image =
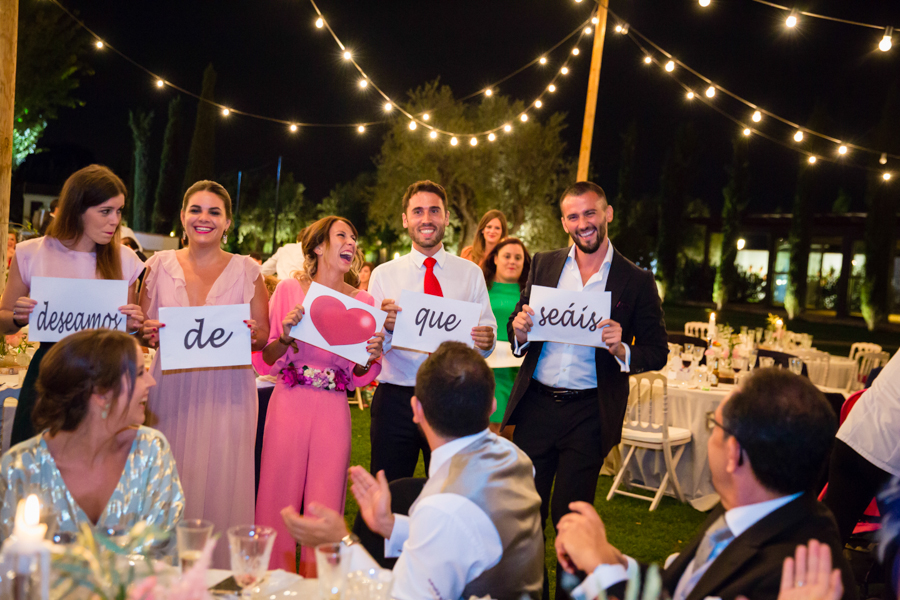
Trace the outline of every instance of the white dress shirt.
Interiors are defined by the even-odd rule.
[[[865,391],[856,403],[837,433],[837,437],[874,465],[895,476],[900,476],[900,352],[897,352],[890,360],[869,389]]]
[[[390,539],[385,539],[385,558],[399,557],[393,570],[394,578],[392,598],[403,600],[459,599],[466,585],[499,562],[502,557],[503,549],[499,533],[486,513],[470,500],[457,494],[442,493],[428,496],[415,504],[409,516],[396,515]],[[440,468],[456,454],[480,438],[494,434],[486,430],[480,433],[456,439],[437,448],[432,453],[428,476],[433,480],[439,474]]]
[[[545,341],[532,378],[549,387],[576,390],[597,388],[595,351],[596,347],[550,342]],[[598,293],[606,291],[606,286],[613,256],[613,246],[610,240],[606,254],[599,269],[584,284],[575,258],[576,246],[572,246],[556,287],[563,290]],[[616,357],[622,372],[630,372],[630,347],[623,343],[626,354],[625,362]],[[523,349],[528,346],[528,342],[520,346],[515,342],[517,349]]]
[[[497,324],[492,311],[483,273],[477,265],[469,261],[450,254],[442,247],[434,256],[436,263],[433,272],[440,283],[444,297],[481,304],[482,308],[479,325],[493,327],[495,344]],[[407,290],[424,293],[424,278],[426,270],[424,262],[427,257],[413,248],[409,254],[376,267],[371,275],[368,291],[375,299],[375,306],[380,307],[382,301],[389,298],[398,301],[403,290]],[[417,371],[427,357],[427,353],[391,348],[392,332],[385,331],[385,339],[383,347],[382,371],[378,378],[379,382],[405,386],[414,386]],[[493,347],[489,350],[476,349],[486,358],[493,351]]]
[[[727,545],[769,514],[800,497],[802,492],[759,503],[737,507],[727,511],[724,516],[726,524],[733,534],[733,538],[715,548],[714,554],[718,557]],[[592,600],[599,596],[599,592],[634,576],[638,570],[637,562],[633,558],[626,556],[628,563],[628,570],[620,565],[599,565],[572,593],[572,598]],[[672,596],[674,599],[685,598],[691,590],[686,589],[689,581],[693,579],[695,584],[715,561],[714,557],[703,565],[695,565],[693,559],[684,571]]]
[[[270,276],[274,274],[278,279],[283,280],[292,277],[294,272],[302,269],[304,264],[304,258],[302,250],[302,245],[299,243],[288,243],[279,248],[270,258],[263,263],[261,268],[263,276]]]

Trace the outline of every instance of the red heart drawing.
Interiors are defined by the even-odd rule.
[[[376,322],[373,316],[365,310],[357,308],[347,309],[339,299],[325,295],[315,298],[310,307],[309,314],[313,324],[328,344],[336,346],[361,343],[369,340],[375,333]]]

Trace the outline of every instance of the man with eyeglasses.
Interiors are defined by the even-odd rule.
[[[663,587],[672,600],[702,600],[710,596],[730,600],[740,595],[755,600],[774,600],[778,597],[784,559],[793,556],[796,548],[814,539],[830,547],[835,566],[841,570],[845,600],[857,599],[857,589],[850,568],[843,555],[836,524],[829,510],[817,501],[816,490],[836,433],[836,416],[827,401],[809,380],[780,369],[758,369],[718,406],[707,422],[712,429],[708,444],[708,461],[714,487],[722,499],[700,531],[662,573]],[[572,503],[572,511],[561,519],[556,545],[560,565],[569,572],[584,571],[590,575],[571,593],[576,600],[596,598],[601,590],[622,599],[626,579],[638,571],[638,564],[608,543],[602,521],[589,503]],[[795,585],[802,587],[804,581],[799,573]]]

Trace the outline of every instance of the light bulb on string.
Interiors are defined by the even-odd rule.
[[[509,124],[505,124],[503,128],[506,133],[510,133],[512,130],[512,126]]]
[[[693,100],[695,96],[694,92],[692,91],[688,91],[686,94],[686,98],[689,100]]]
[[[431,131],[429,135],[429,136],[431,139],[435,139],[439,136],[438,135],[436,131]]]
[[[674,61],[670,60],[665,64],[665,69],[667,72],[671,72],[675,70],[675,65]]]
[[[556,91],[556,87],[554,84],[550,84],[548,87],[548,91],[552,93],[553,93]]]
[[[494,133],[490,133],[488,136],[488,140],[492,142],[496,140],[496,136]]]
[[[887,155],[886,153],[882,153],[879,159],[879,163],[882,165],[886,164],[887,162]]]
[[[623,22],[624,23],[617,24],[615,31],[620,34],[624,35],[628,33],[629,29],[629,25],[628,24]]]
[[[652,63],[652,58],[649,56],[645,56],[643,60],[644,63],[648,65]]]
[[[590,35],[592,32],[592,28],[590,27],[585,27],[584,30],[584,34],[586,35]]]
[[[393,109],[393,105],[389,102],[388,102],[384,104],[383,108],[385,112],[389,112]]]
[[[528,115],[524,113],[520,116],[520,120],[523,122],[527,122],[528,120]]]
[[[705,93],[705,94],[708,98],[712,98],[716,95],[716,91],[715,87],[711,85],[712,86],[709,86]]]
[[[158,79],[156,82],[156,86],[159,88],[160,88],[164,87],[165,83],[162,79]]]
[[[801,142],[803,139],[804,135],[802,131],[801,130],[797,130],[793,137],[794,141],[797,142]]]
[[[786,27],[790,28],[794,28],[798,22],[798,15],[796,10],[792,10],[790,14],[786,19],[785,23]]]
[[[710,6],[711,0],[699,0],[699,5],[704,8]]]
[[[547,58],[542,56],[543,57],[540,57],[539,62],[542,66],[543,65],[547,63]]]
[[[846,145],[841,145],[838,149],[839,156],[840,155],[846,155],[848,151],[848,149]]]
[[[541,108],[543,104],[541,100],[536,100],[534,104],[535,107],[537,108]]]
[[[567,75],[569,71],[568,67],[565,66],[561,68],[560,73],[563,75]]]
[[[98,49],[102,49],[104,46],[104,42],[98,39],[95,43],[95,47]]]
[[[472,137],[470,140],[470,145],[473,146],[473,147],[477,145],[478,141],[476,137]]]
[[[752,132],[750,128],[744,128],[742,132],[744,136],[750,136]]]
[[[620,24],[619,26],[618,23],[615,27],[615,31],[618,33],[620,33],[622,32],[622,28]]]
[[[227,108],[223,108],[221,112],[222,116],[226,116],[225,117],[229,116],[231,111]]]
[[[760,122],[762,118],[762,113],[758,110],[756,110],[751,117],[754,122]]]
[[[422,119],[425,121],[428,121],[430,118],[430,114],[426,113],[422,115]]]
[[[579,48],[575,47],[574,49],[573,47],[572,53],[574,56],[578,56],[580,53],[580,52]]]
[[[368,85],[368,81],[365,79],[361,79],[358,84],[360,88],[366,88]]]
[[[885,29],[885,33],[881,41],[879,42],[878,47],[882,52],[888,52],[892,47],[892,41],[893,27],[888,27]]]
[[[493,92],[492,89],[489,88],[484,91],[485,96],[489,96],[488,97],[492,96]]]
[[[316,29],[317,28],[322,28],[324,25],[324,19],[321,17],[319,17],[315,22]]]
[[[599,24],[599,18],[595,16],[591,20],[592,24],[596,25]]]
[[[342,55],[345,60],[350,60],[352,57],[352,55],[350,51],[349,50],[345,50]]]
[[[408,126],[411,131],[414,131],[417,127],[417,123],[414,121],[410,121]]]
[[[456,137],[452,137],[450,141],[450,143],[452,146],[456,146],[458,144],[458,140]]]
[[[883,173],[882,177],[884,181],[888,181],[891,179],[892,175],[890,172],[887,172]]]
[[[808,161],[811,165],[816,163],[817,161],[817,157],[813,155],[811,155],[808,157]]]
[[[358,133],[360,133],[360,134],[365,132],[365,126],[361,125],[360,124],[357,128]]]

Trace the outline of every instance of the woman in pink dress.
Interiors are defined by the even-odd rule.
[[[11,334],[26,326],[37,302],[28,297],[34,276],[63,278],[127,280],[129,285],[128,303],[118,309],[127,317],[127,332],[138,331],[145,317],[137,303],[137,281],[145,266],[132,250],[121,245],[119,237],[126,190],[123,181],[105,166],[91,165],[72,174],[65,183],[60,196],[58,212],[45,236],[20,243],[11,266],[6,287],[0,300],[0,334]],[[54,344],[41,343],[30,364],[19,397],[19,402],[14,419],[11,443],[15,445],[36,435],[31,418],[37,395],[35,386],[42,358]]]
[[[150,391],[148,425],[159,429],[170,442],[184,490],[186,519],[209,519],[220,533],[235,525],[252,524],[254,516],[254,454],[258,403],[254,372],[251,366],[162,371],[158,352],[151,367],[153,377],[159,383]],[[190,187],[184,197],[181,220],[189,244],[186,249],[158,252],[149,259],[140,301],[148,319],[144,324],[144,337],[152,347],[159,346],[160,307],[175,307],[250,304],[251,320],[246,322],[253,333],[253,350],[262,349],[268,337],[267,293],[259,265],[248,257],[227,253],[220,247],[232,222],[232,203],[227,191],[216,182],[200,181]],[[216,568],[229,568],[228,542],[224,540],[217,545],[213,563]]]
[[[296,545],[285,526],[280,511],[310,510],[315,503],[343,513],[350,454],[350,414],[346,391],[369,384],[380,372],[383,333],[379,332],[368,340],[369,362],[363,366],[290,337],[289,332],[304,316],[303,301],[312,281],[374,306],[374,297],[345,283],[343,276],[363,263],[357,245],[357,231],[349,221],[341,217],[329,216],[309,226],[303,236],[304,268],[293,277],[279,283],[270,301],[269,342],[257,364],[257,370],[279,376],[268,407],[264,435],[255,523],[274,527],[278,532],[269,568],[295,571]],[[315,571],[314,549],[302,547],[300,574],[313,577]]]

